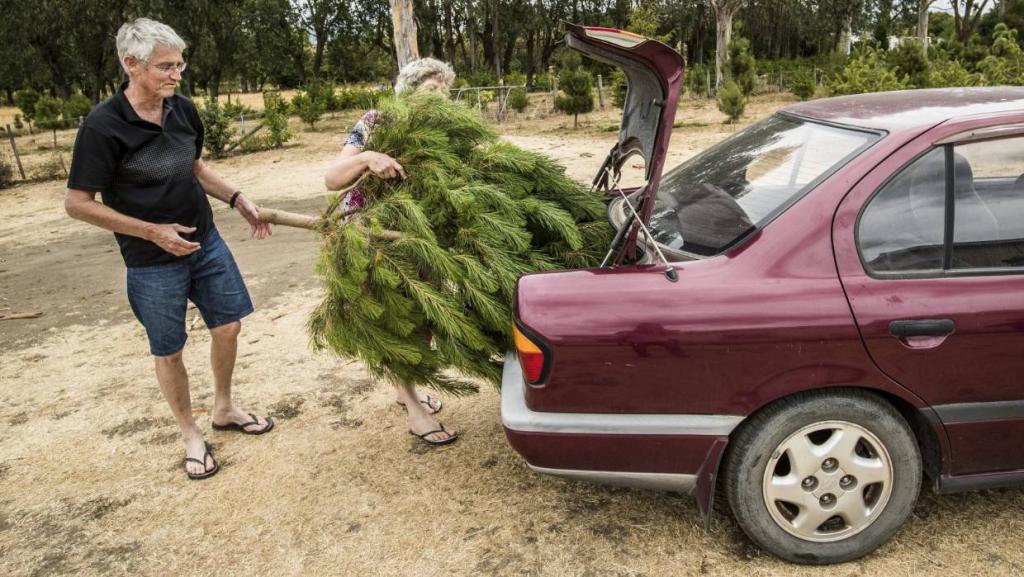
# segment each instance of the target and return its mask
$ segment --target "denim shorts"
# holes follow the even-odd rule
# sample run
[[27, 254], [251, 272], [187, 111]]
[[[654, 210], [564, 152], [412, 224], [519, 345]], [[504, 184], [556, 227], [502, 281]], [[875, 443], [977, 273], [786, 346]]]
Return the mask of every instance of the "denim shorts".
[[216, 229], [212, 228], [196, 252], [176, 262], [151, 266], [127, 268], [127, 293], [132, 310], [147, 332], [151, 353], [156, 356], [166, 356], [181, 351], [187, 339], [185, 323], [188, 299], [195, 304], [209, 329], [236, 321], [253, 312], [253, 305], [238, 268], [228, 248]]

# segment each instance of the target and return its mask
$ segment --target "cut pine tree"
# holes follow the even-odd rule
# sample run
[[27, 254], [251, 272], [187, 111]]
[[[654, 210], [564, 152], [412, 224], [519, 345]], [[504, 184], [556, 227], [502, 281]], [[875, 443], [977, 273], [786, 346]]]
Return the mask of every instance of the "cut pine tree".
[[262, 210], [264, 220], [319, 230], [324, 239], [317, 268], [327, 294], [308, 320], [313, 344], [347, 358], [361, 358], [373, 376], [389, 382], [430, 387], [453, 395], [477, 391], [471, 376], [499, 384], [503, 354], [511, 345], [512, 300], [517, 279], [527, 272], [596, 266], [612, 236], [601, 197], [567, 177], [563, 168], [549, 158], [502, 141], [474, 110], [436, 95], [414, 94], [380, 102], [374, 131], [365, 149], [389, 154], [406, 169], [406, 180], [366, 178], [359, 184], [368, 206], [352, 215], [336, 214], [340, 198], [332, 198], [327, 211], [319, 218]]

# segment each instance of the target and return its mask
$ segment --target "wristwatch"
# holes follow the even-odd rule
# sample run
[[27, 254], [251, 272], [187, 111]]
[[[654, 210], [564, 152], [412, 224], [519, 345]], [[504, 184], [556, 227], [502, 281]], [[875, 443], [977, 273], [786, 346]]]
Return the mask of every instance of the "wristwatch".
[[228, 203], [230, 208], [233, 209], [235, 208], [235, 204], [237, 199], [242, 193], [240, 190], [236, 190], [231, 196]]

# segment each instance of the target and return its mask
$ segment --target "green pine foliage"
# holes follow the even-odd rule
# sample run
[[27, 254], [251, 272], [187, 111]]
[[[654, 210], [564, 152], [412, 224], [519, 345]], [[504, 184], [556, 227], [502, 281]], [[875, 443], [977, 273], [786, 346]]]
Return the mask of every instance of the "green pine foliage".
[[955, 60], [943, 59], [932, 63], [930, 71], [929, 85], [936, 87], [962, 87], [979, 86], [981, 82], [981, 78], [978, 74], [969, 72], [959, 61]]
[[63, 106], [63, 102], [58, 98], [47, 96], [41, 96], [35, 101], [34, 112], [34, 120], [39, 127], [44, 128], [52, 129], [61, 127], [63, 123], [61, 117]]
[[710, 81], [708, 75], [709, 69], [705, 64], [697, 62], [691, 65], [686, 72], [686, 86], [692, 96], [706, 98], [710, 98]]
[[[326, 296], [308, 322], [315, 347], [333, 349], [339, 356], [360, 358], [374, 376], [392, 382], [427, 386], [457, 395], [475, 391], [477, 386], [450, 371], [499, 383], [502, 353], [511, 346], [511, 308], [516, 280], [526, 272], [596, 265], [611, 236], [600, 198], [564, 175], [564, 169], [545, 156], [502, 142], [474, 109], [435, 95], [416, 94], [379, 101], [377, 121], [367, 149], [389, 154], [402, 164], [409, 178], [403, 180], [367, 178], [359, 185], [369, 204], [347, 223], [331, 210], [326, 213], [323, 248], [317, 268], [326, 288]], [[401, 232], [400, 239], [385, 238], [384, 230]]]
[[907, 88], [926, 88], [930, 86], [930, 64], [926, 56], [924, 47], [916, 40], [907, 39], [902, 42], [898, 46], [887, 53], [887, 58], [890, 64], [895, 70], [896, 77], [902, 79]]
[[578, 128], [578, 114], [590, 112], [593, 110], [592, 78], [589, 72], [582, 68], [579, 55], [573, 51], [565, 55], [563, 66], [558, 78], [561, 93], [555, 98], [554, 105], [555, 109], [574, 116], [574, 128]]
[[730, 78], [725, 83], [718, 93], [718, 109], [729, 116], [729, 122], [736, 122], [743, 114], [747, 103], [747, 99], [739, 85]]
[[[509, 90], [506, 103], [509, 108], [517, 112], [522, 113], [528, 107], [529, 103], [525, 87], [523, 88], [513, 88]], [[505, 86], [525, 86], [526, 82], [526, 76], [520, 72], [511, 72], [505, 76]]]
[[726, 65], [726, 73], [739, 87], [742, 91], [744, 96], [751, 96], [756, 85], [756, 62], [751, 52], [750, 43], [746, 38], [737, 37], [730, 42], [728, 53], [728, 59]]
[[1007, 27], [1004, 23], [998, 23], [995, 28], [991, 53], [978, 64], [978, 68], [986, 85], [1024, 85], [1024, 54], [1018, 41], [1018, 31]]
[[805, 69], [799, 69], [791, 75], [790, 88], [791, 92], [801, 100], [807, 100], [814, 96], [816, 89], [816, 85], [813, 73], [809, 70]]
[[624, 72], [620, 68], [616, 68], [612, 75], [611, 90], [611, 100], [613, 105], [618, 108], [622, 108], [626, 100], [628, 89], [628, 79]]
[[84, 119], [92, 109], [93, 103], [88, 97], [81, 93], [75, 93], [65, 102], [62, 111], [63, 117], [68, 125], [77, 125], [80, 119]]
[[852, 57], [829, 87], [830, 96], [899, 90], [907, 87], [905, 82], [898, 77], [893, 69], [889, 68], [883, 58], [874, 50], [867, 48]]
[[299, 116], [302, 121], [310, 126], [310, 130], [315, 130], [315, 123], [320, 120], [326, 108], [314, 89], [306, 88], [308, 89], [304, 92], [296, 94], [292, 99], [291, 106], [295, 113]]
[[204, 148], [214, 157], [222, 156], [235, 131], [231, 126], [232, 119], [224, 113], [223, 108], [217, 99], [207, 97], [198, 112], [204, 127]]
[[268, 144], [275, 148], [279, 148], [292, 137], [288, 129], [288, 117], [289, 105], [281, 96], [278, 91], [267, 91], [263, 92], [264, 114], [261, 122], [268, 131]]
[[30, 122], [35, 122], [35, 116], [36, 104], [40, 97], [40, 93], [30, 87], [22, 90], [16, 91], [13, 95], [15, 106], [20, 109], [24, 118]]

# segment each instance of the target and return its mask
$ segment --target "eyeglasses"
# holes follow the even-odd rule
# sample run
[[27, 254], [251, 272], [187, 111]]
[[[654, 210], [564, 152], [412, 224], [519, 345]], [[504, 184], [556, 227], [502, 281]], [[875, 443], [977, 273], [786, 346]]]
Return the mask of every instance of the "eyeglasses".
[[[176, 71], [180, 74], [186, 70], [188, 63], [183, 61], [178, 63], [163, 63], [152, 67], [163, 74], [168, 75], [175, 71]], [[142, 61], [147, 63], [148, 66], [148, 61]]]

